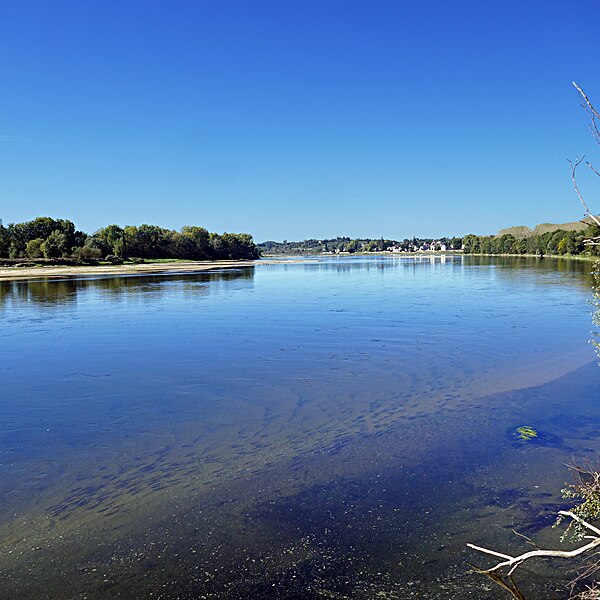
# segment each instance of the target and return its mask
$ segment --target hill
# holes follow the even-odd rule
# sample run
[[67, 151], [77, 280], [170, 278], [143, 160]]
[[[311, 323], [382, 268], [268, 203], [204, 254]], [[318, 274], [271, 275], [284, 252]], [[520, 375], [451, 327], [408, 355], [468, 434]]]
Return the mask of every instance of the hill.
[[500, 236], [509, 234], [520, 240], [534, 235], [540, 235], [545, 233], [554, 232], [559, 230], [564, 231], [582, 231], [586, 229], [588, 225], [592, 223], [588, 217], [585, 222], [579, 221], [569, 222], [560, 224], [546, 223], [537, 224], [533, 230], [527, 226], [521, 225], [498, 230], [497, 236]]

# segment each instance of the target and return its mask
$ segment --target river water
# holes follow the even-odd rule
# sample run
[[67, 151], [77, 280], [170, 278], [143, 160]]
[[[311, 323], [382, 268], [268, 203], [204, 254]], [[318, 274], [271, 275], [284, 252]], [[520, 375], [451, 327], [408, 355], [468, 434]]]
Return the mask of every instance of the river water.
[[[356, 257], [266, 261], [253, 267], [194, 274], [0, 283], [0, 585], [3, 598], [140, 598], [299, 599], [510, 598], [496, 583], [470, 571], [469, 562], [486, 567], [493, 562], [466, 549], [467, 541], [515, 554], [530, 549], [513, 528], [546, 546], [557, 546], [561, 531], [552, 528], [556, 511], [568, 506], [559, 492], [570, 477], [564, 465], [573, 459], [594, 458], [600, 449], [600, 369], [590, 341], [591, 264], [553, 259], [465, 257]], [[515, 579], [527, 600], [567, 598], [562, 565], [538, 561], [518, 570]], [[540, 433], [531, 443], [517, 441], [514, 429], [527, 424]]]

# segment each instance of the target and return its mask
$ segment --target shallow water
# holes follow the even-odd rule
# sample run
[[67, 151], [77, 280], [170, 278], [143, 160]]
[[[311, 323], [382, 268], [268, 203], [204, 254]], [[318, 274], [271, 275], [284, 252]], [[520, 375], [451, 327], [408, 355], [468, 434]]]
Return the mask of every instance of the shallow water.
[[[0, 567], [5, 595], [11, 598], [504, 598], [508, 595], [490, 581], [469, 573], [467, 562], [488, 563], [465, 549], [467, 541], [508, 551], [523, 547], [513, 528], [550, 546], [561, 533], [550, 528], [556, 511], [566, 506], [560, 497], [570, 456], [592, 457], [600, 448], [598, 389], [600, 374], [590, 340], [590, 264], [556, 260], [463, 257], [444, 259], [351, 257], [311, 260], [200, 274], [0, 283], [0, 475]], [[517, 575], [527, 599], [566, 598], [562, 571], [537, 562]], [[518, 444], [511, 433], [521, 425], [531, 425], [543, 434], [534, 444]]]

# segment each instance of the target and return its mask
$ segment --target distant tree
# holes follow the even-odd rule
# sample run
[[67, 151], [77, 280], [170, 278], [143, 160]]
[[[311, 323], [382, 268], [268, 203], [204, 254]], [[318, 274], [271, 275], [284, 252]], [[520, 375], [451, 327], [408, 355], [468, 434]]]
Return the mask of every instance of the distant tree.
[[26, 243], [26, 255], [31, 258], [39, 258], [43, 256], [43, 252], [41, 247], [44, 242], [44, 238], [36, 238]]
[[184, 226], [181, 230], [181, 234], [191, 245], [189, 246], [192, 253], [190, 257], [199, 260], [204, 260], [211, 257], [211, 241], [209, 233], [205, 228], [194, 226]]
[[100, 243], [104, 254], [107, 255], [111, 254], [120, 257], [125, 257], [126, 246], [124, 236], [125, 236], [124, 229], [117, 225], [113, 224], [101, 229], [94, 234], [94, 236]]
[[10, 243], [10, 239], [9, 234], [7, 229], [4, 225], [0, 224], [0, 258], [7, 258], [9, 254]]
[[245, 259], [254, 259], [259, 258], [260, 254], [253, 241], [251, 235], [247, 234], [236, 234], [224, 233], [220, 238], [218, 246], [221, 257], [234, 260]]
[[67, 235], [55, 229], [40, 246], [41, 251], [46, 258], [56, 258], [64, 256], [67, 252], [68, 248], [67, 244], [68, 240]]
[[73, 257], [77, 259], [87, 260], [90, 259], [97, 260], [102, 258], [103, 254], [101, 249], [95, 246], [91, 243], [87, 243], [81, 246], [74, 248], [73, 253]]
[[472, 254], [480, 252], [480, 244], [479, 237], [473, 234], [469, 234], [463, 237], [462, 243], [462, 247], [465, 253]]

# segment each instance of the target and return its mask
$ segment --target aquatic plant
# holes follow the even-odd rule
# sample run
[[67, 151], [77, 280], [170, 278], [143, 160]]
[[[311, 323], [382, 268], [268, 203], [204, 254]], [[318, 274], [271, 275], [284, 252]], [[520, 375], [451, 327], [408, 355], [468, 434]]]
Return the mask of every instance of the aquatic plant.
[[523, 426], [516, 428], [515, 433], [516, 437], [521, 441], [526, 442], [533, 440], [538, 437], [538, 433], [533, 427], [529, 426]]

